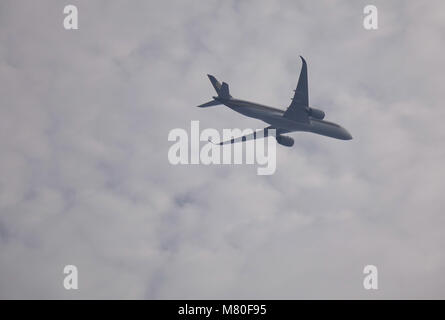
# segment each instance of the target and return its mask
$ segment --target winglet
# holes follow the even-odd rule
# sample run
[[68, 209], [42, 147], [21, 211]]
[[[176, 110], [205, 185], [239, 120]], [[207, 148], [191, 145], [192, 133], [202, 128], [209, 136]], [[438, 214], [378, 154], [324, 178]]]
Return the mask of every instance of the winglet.
[[[302, 60], [302, 66], [296, 90], [295, 92], [300, 100], [300, 101], [304, 106], [308, 106], [309, 105], [308, 92], [308, 85], [307, 68], [307, 64], [305, 60], [301, 55], [300, 57]], [[296, 98], [295, 94], [294, 96], [294, 100]]]
[[300, 55], [300, 59], [301, 58], [303, 63], [306, 64], [306, 62], [304, 58]]
[[309, 105], [308, 90], [307, 69], [307, 65], [305, 59], [300, 55], [302, 61], [302, 65], [298, 81], [297, 88], [293, 91], [295, 92], [290, 105], [284, 114], [284, 117], [303, 122], [308, 123], [308, 115], [306, 109]]

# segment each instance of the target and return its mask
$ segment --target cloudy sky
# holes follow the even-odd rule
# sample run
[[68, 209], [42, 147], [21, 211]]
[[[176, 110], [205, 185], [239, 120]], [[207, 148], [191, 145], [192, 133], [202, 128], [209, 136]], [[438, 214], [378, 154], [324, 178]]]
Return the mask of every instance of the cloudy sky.
[[[215, 1], [14, 1], [0, 0], [0, 298], [130, 298], [143, 299], [188, 298], [280, 298], [287, 299], [334, 298], [445, 298], [445, 202], [444, 83], [445, 4], [441, 1]], [[277, 171], [271, 176], [257, 176], [255, 165], [221, 166], [172, 166], [168, 161], [168, 132], [175, 128], [190, 129], [190, 120], [199, 120], [202, 128], [263, 128], [262, 122], [244, 117], [224, 107], [194, 108], [215, 94], [205, 74], [210, 73], [229, 83], [233, 96], [285, 109], [289, 104], [301, 66], [299, 54], [308, 61], [310, 103], [326, 111], [327, 119], [344, 125], [355, 138], [347, 142], [305, 133], [294, 133], [295, 145], [291, 148], [277, 146]], [[79, 30], [68, 31], [63, 28], [63, 7], [74, 3], [79, 9]], [[363, 7], [369, 3], [378, 6], [379, 30], [368, 31], [363, 28]], [[79, 289], [67, 291], [63, 286], [63, 266], [74, 263], [79, 271]], [[379, 290], [363, 290], [363, 268], [370, 263], [378, 267]]]

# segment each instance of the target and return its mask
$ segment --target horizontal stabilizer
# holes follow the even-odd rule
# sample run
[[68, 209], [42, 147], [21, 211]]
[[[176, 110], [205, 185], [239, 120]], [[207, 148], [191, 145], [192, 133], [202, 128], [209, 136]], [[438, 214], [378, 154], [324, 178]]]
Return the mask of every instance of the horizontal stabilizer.
[[230, 99], [231, 97], [229, 90], [229, 87], [227, 83], [223, 82], [219, 93], [219, 97], [226, 99]]
[[232, 98], [229, 91], [229, 87], [227, 83], [223, 82], [222, 84], [212, 75], [208, 74], [208, 77], [218, 95], [218, 97], [224, 99], [228, 99]]
[[202, 108], [209, 107], [218, 105], [222, 104], [221, 103], [215, 100], [214, 100], [207, 102], [196, 107], [198, 107]]

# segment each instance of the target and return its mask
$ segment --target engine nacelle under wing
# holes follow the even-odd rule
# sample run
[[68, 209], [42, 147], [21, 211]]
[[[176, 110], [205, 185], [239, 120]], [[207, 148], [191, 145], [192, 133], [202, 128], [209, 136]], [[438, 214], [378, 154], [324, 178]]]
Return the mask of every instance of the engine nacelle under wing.
[[324, 119], [325, 115], [325, 112], [319, 109], [309, 107], [308, 110], [308, 115], [312, 117], [320, 120]]
[[277, 142], [282, 145], [288, 147], [292, 147], [294, 144], [294, 139], [290, 137], [286, 136], [278, 135], [276, 138]]

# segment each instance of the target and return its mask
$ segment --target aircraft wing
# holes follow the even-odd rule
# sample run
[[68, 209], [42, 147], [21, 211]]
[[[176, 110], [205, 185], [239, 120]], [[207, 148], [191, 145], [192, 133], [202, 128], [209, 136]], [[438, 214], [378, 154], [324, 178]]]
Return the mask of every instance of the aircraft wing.
[[[233, 144], [234, 143], [246, 141], [250, 140], [254, 140], [258, 138], [262, 138], [267, 137], [269, 136], [268, 131], [270, 129], [276, 129], [276, 134], [280, 134], [288, 132], [287, 130], [281, 129], [277, 129], [274, 127], [270, 126], [263, 129], [258, 130], [250, 134], [249, 134], [239, 137], [217, 143], [214, 142], [209, 139], [209, 143], [210, 142], [217, 145]], [[262, 131], [264, 131], [264, 134], [258, 137], [256, 135]]]
[[307, 65], [303, 57], [299, 56], [301, 57], [303, 63], [298, 82], [297, 87], [294, 91], [294, 96], [290, 105], [284, 114], [284, 117], [297, 121], [309, 123], [309, 118], [306, 109], [309, 106], [308, 95]]

